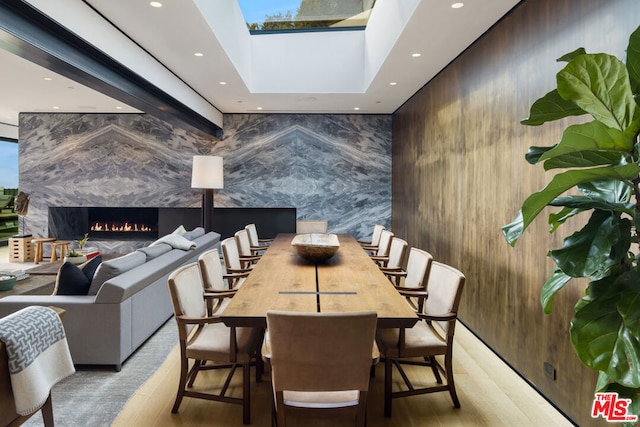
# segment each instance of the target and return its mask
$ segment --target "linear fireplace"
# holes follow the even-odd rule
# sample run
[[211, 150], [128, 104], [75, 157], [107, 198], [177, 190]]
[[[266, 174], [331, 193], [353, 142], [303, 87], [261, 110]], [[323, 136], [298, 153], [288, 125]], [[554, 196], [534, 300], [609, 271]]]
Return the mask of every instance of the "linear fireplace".
[[87, 232], [91, 240], [149, 240], [158, 239], [159, 233], [158, 208], [105, 207], [49, 207], [49, 235], [58, 239], [79, 239]]

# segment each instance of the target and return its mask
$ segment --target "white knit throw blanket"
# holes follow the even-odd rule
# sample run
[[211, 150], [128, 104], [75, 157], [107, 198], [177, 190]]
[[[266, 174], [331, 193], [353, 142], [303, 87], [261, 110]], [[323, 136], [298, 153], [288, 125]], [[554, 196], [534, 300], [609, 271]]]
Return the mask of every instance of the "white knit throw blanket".
[[6, 344], [11, 382], [16, 406], [16, 412], [21, 415], [28, 415], [38, 410], [46, 401], [53, 385], [75, 372], [61, 319], [55, 311], [47, 307], [31, 306], [0, 319], [0, 340]]

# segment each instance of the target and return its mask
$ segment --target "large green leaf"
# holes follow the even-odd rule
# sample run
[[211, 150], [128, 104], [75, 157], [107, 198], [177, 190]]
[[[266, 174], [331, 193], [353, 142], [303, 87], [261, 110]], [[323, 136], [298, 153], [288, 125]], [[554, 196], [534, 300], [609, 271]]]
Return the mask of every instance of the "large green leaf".
[[613, 56], [600, 53], [580, 55], [571, 60], [557, 75], [557, 90], [562, 98], [575, 104], [609, 127], [623, 131], [628, 127], [633, 119], [636, 105], [632, 96], [628, 73], [625, 64]]
[[560, 211], [549, 215], [550, 232], [555, 232], [557, 228], [569, 218], [585, 210], [596, 209], [615, 212], [621, 212], [634, 215], [634, 205], [629, 203], [632, 188], [626, 181], [612, 180], [604, 180], [602, 181], [592, 181], [580, 184], [576, 187], [583, 193], [583, 196], [561, 196], [554, 199], [549, 205], [565, 207]]
[[[640, 277], [638, 272], [631, 271], [621, 276], [609, 276], [590, 284], [588, 293], [576, 306], [576, 314], [571, 323], [570, 331], [572, 343], [577, 354], [584, 364], [596, 370], [603, 371], [615, 382], [625, 387], [640, 388], [640, 343], [637, 322], [627, 322], [627, 311], [638, 311], [637, 302], [640, 295]], [[630, 309], [626, 300], [631, 301], [632, 308]]]
[[587, 196], [562, 196], [554, 199], [549, 205], [554, 206], [563, 206], [572, 209], [579, 209], [582, 211], [590, 209], [596, 209], [605, 211], [622, 212], [630, 214], [634, 214], [634, 205], [625, 203], [613, 203]]
[[626, 54], [626, 65], [630, 80], [630, 83], [633, 94], [637, 94], [640, 90], [640, 27], [631, 34]]
[[570, 126], [564, 130], [562, 138], [559, 144], [542, 154], [539, 161], [543, 161], [555, 157], [572, 153], [588, 151], [613, 151], [632, 152], [634, 144], [634, 139], [628, 136], [620, 130], [607, 127], [602, 122], [596, 121]]
[[573, 51], [564, 55], [557, 59], [557, 62], [569, 62], [574, 58], [577, 56], [581, 55], [586, 54], [586, 50], [584, 48], [580, 47]]
[[547, 315], [551, 312], [553, 299], [558, 291], [563, 288], [566, 283], [572, 279], [572, 277], [567, 275], [560, 270], [556, 268], [553, 273], [551, 277], [546, 281], [542, 288], [541, 293], [541, 303], [544, 311]]
[[524, 202], [520, 211], [514, 221], [502, 227], [502, 232], [507, 242], [513, 246], [522, 235], [524, 231], [541, 211], [554, 199], [561, 194], [578, 184], [592, 181], [596, 181], [608, 179], [627, 180], [631, 180], [638, 177], [640, 170], [637, 164], [626, 164], [628, 165], [603, 167], [583, 170], [572, 170], [555, 175], [546, 187], [539, 191], [530, 195]]
[[566, 100], [561, 97], [556, 89], [554, 89], [543, 97], [535, 101], [530, 110], [529, 117], [521, 121], [522, 125], [536, 126], [544, 124], [546, 122], [553, 121], [571, 116], [579, 116], [587, 113], [583, 109], [579, 107], [574, 103]]
[[[578, 209], [566, 207], [556, 213], [551, 213], [548, 220], [550, 227], [550, 233], [554, 233], [558, 228], [561, 225], [567, 221], [570, 218], [584, 211], [583, 209]], [[557, 198], [553, 200], [560, 199]]]
[[605, 165], [612, 165], [621, 164], [624, 158], [624, 154], [619, 152], [595, 151], [581, 151], [577, 152], [574, 152], [547, 160], [544, 163], [544, 169], [547, 170], [562, 168], [583, 167], [591, 167]]
[[528, 151], [525, 155], [525, 160], [532, 165], [537, 163], [542, 155], [546, 152], [554, 148], [556, 146], [550, 147], [530, 146]]
[[595, 180], [580, 184], [577, 186], [581, 193], [587, 196], [613, 203], [625, 203], [629, 201], [631, 196], [632, 187], [628, 182], [619, 180]]
[[[621, 256], [617, 247], [622, 244], [628, 249], [630, 242], [629, 234], [630, 226], [629, 221], [620, 219], [618, 215], [610, 212], [595, 210], [585, 227], [564, 239], [563, 248], [548, 252], [554, 260], [558, 268], [567, 275], [573, 277], [586, 277], [592, 280], [597, 280], [605, 276], [610, 267], [620, 264], [622, 258], [626, 256], [626, 249]], [[626, 222], [627, 226], [622, 225]]]

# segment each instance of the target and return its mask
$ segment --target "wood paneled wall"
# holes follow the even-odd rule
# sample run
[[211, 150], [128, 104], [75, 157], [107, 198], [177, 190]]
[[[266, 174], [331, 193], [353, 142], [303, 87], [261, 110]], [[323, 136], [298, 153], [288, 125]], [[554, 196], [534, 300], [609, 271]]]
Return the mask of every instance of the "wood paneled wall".
[[[544, 315], [540, 303], [540, 289], [552, 270], [553, 262], [546, 257], [547, 250], [561, 246], [563, 238], [584, 224], [585, 218], [566, 225], [555, 235], [549, 235], [545, 214], [538, 218], [513, 249], [502, 238], [500, 227], [513, 219], [526, 196], [543, 187], [550, 178], [539, 166], [530, 166], [523, 158], [530, 145], [552, 145], [558, 141], [568, 121], [536, 127], [521, 126], [518, 121], [527, 116], [532, 102], [555, 87], [555, 74], [564, 66], [555, 59], [583, 45], [590, 52], [607, 52], [623, 59], [629, 35], [640, 23], [640, 3], [636, 0], [526, 0], [521, 3], [395, 113], [393, 123], [393, 231], [413, 245], [430, 251], [436, 259], [459, 268], [468, 277], [460, 311], [462, 321], [572, 419], [581, 425], [605, 425], [604, 421], [591, 419], [590, 411], [597, 374], [580, 364], [569, 341], [568, 329], [575, 302], [583, 295], [586, 281], [574, 280], [556, 297], [551, 315]], [[556, 367], [557, 377], [554, 381], [544, 374], [544, 361]]]

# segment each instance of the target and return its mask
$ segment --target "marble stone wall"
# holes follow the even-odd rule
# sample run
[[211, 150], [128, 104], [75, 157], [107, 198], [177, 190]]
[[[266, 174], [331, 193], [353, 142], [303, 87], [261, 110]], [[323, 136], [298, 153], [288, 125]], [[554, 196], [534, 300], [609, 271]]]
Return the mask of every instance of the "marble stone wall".
[[216, 192], [215, 203], [223, 206], [264, 207], [296, 207], [298, 219], [328, 219], [330, 232], [351, 233], [363, 239], [369, 236], [375, 223], [381, 223], [390, 228], [391, 216], [391, 115], [351, 115], [231, 114], [224, 117], [224, 140], [214, 148], [215, 153], [225, 158], [225, 190]]
[[[191, 161], [194, 154], [222, 155], [225, 162], [225, 188], [215, 192], [215, 205], [222, 207], [297, 207], [299, 219], [327, 218], [331, 232], [349, 232], [361, 238], [368, 236], [374, 223], [391, 224], [391, 115], [225, 115], [224, 140], [206, 139], [145, 114], [73, 114], [21, 113], [20, 118], [19, 151], [19, 187], [31, 197], [26, 230], [38, 237], [48, 235], [47, 211], [49, 206], [186, 207], [200, 207], [200, 190], [190, 189]], [[102, 243], [102, 250], [129, 250], [118, 243]]]

